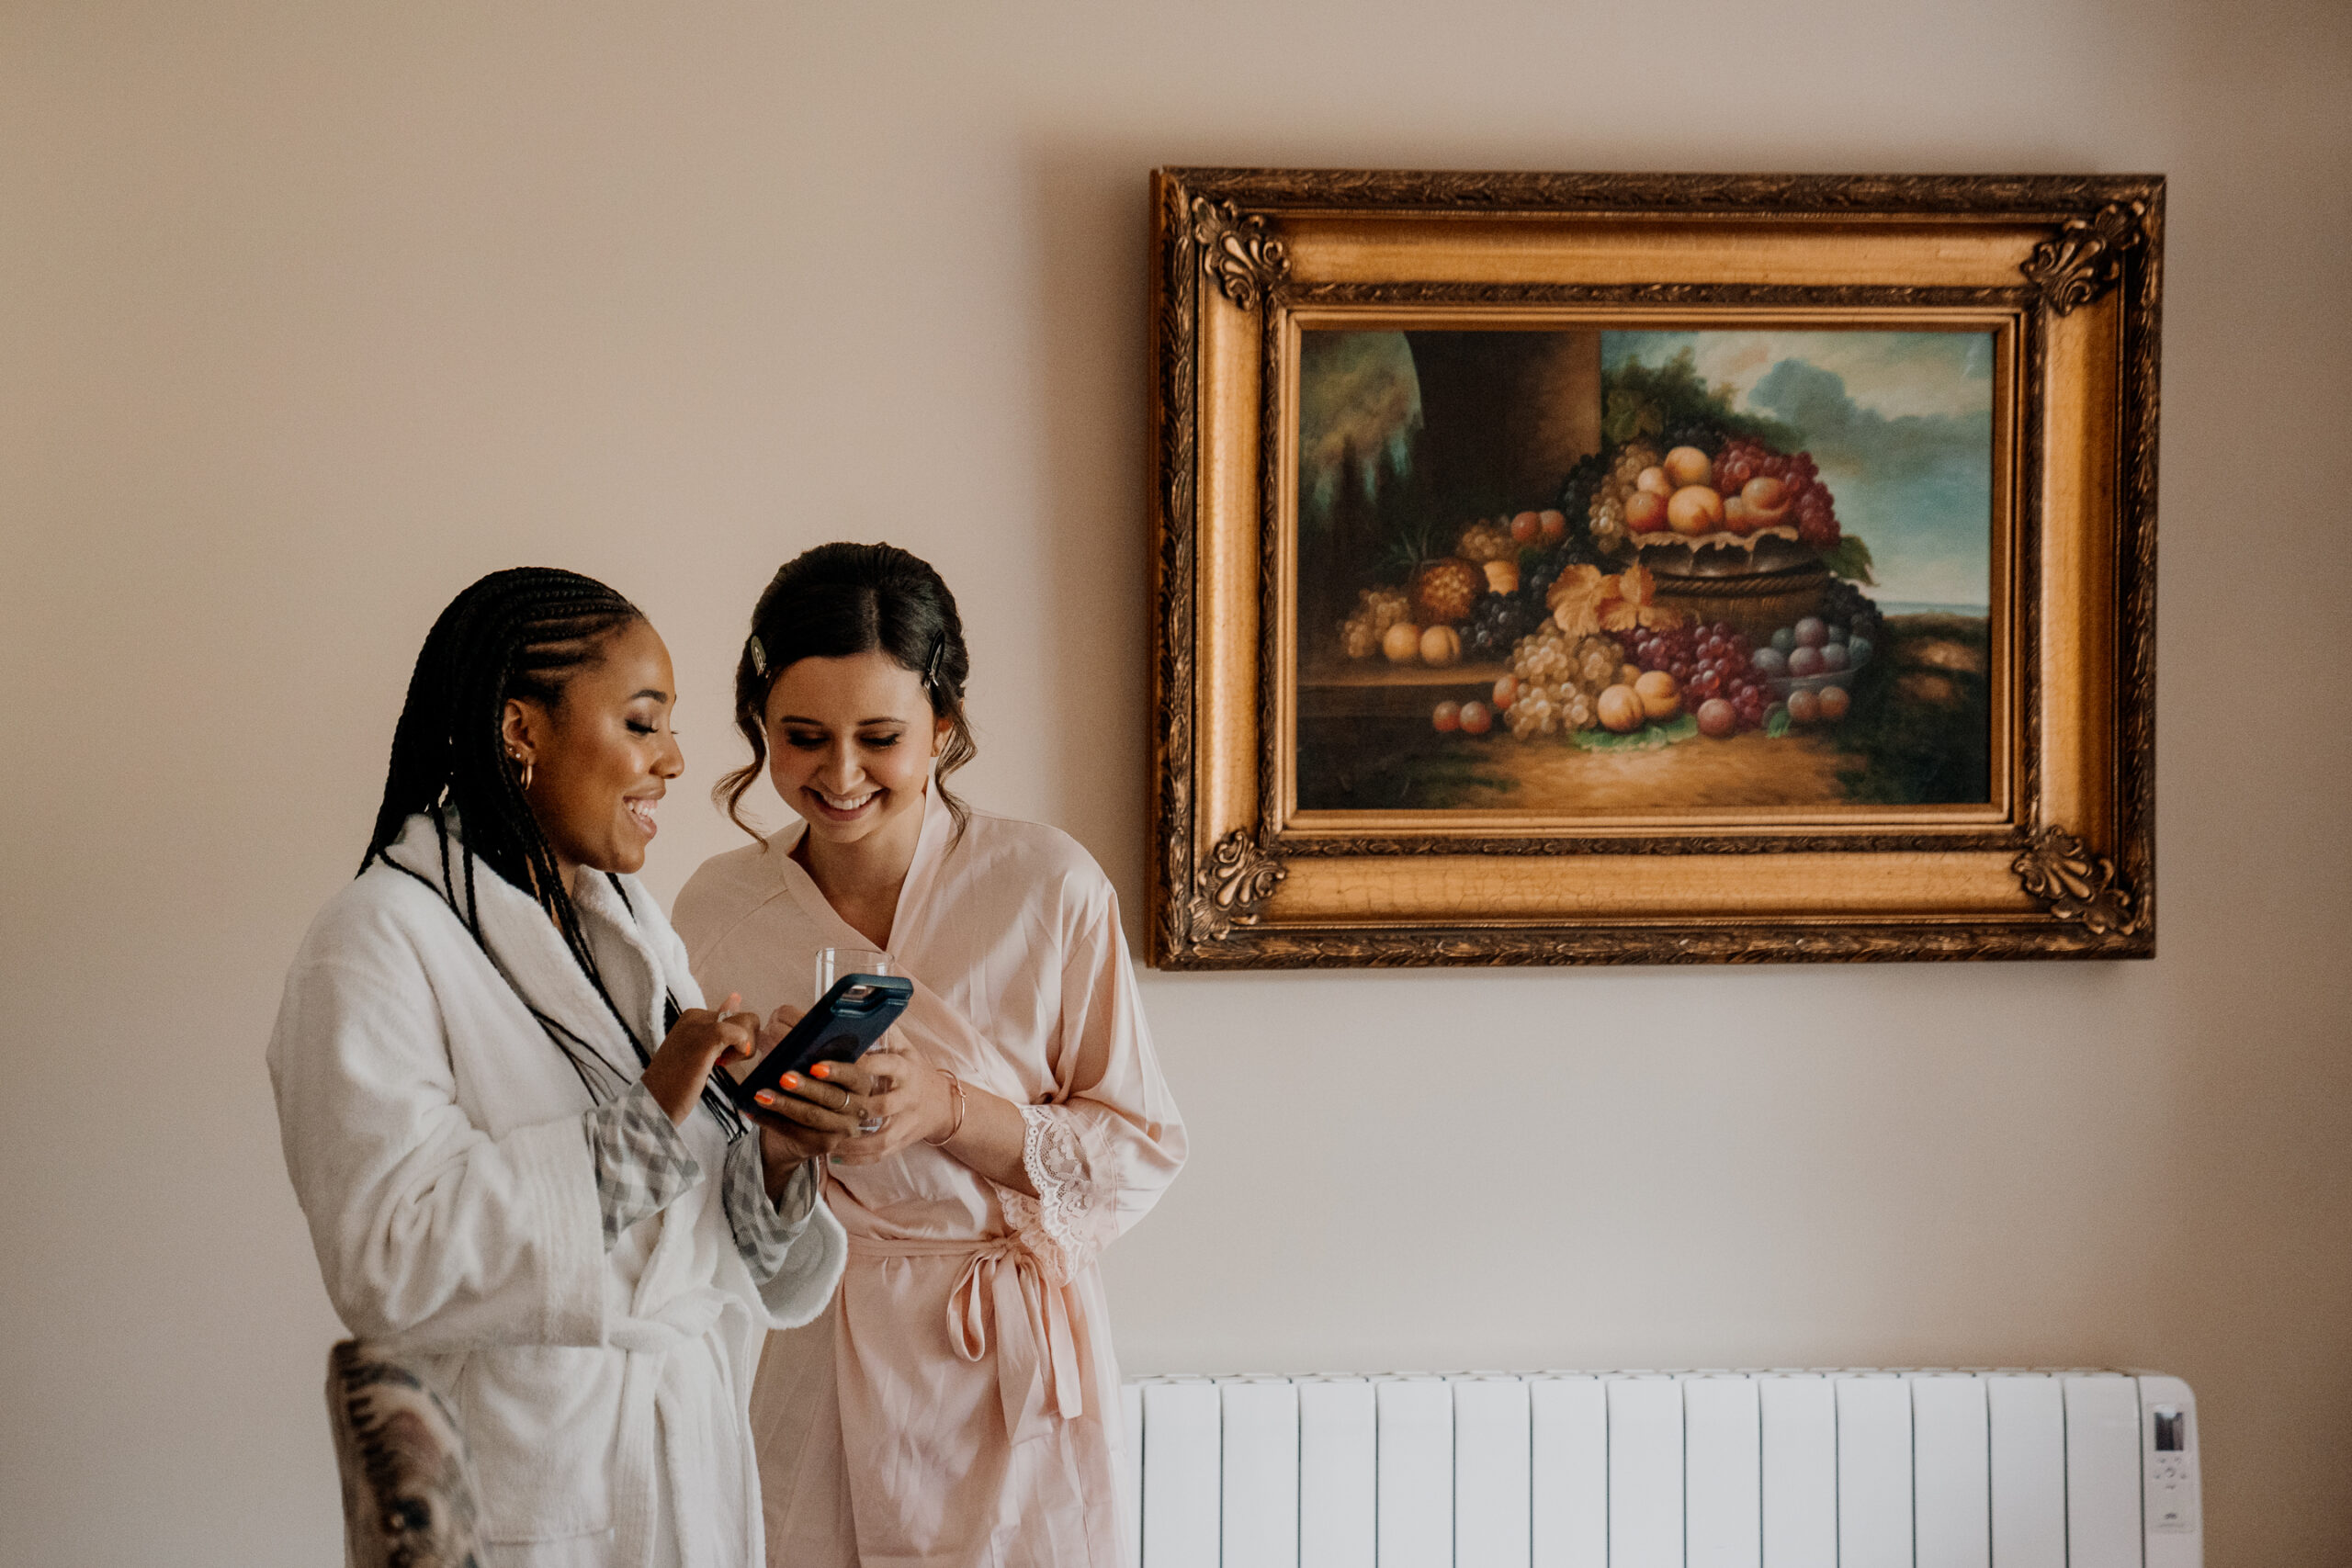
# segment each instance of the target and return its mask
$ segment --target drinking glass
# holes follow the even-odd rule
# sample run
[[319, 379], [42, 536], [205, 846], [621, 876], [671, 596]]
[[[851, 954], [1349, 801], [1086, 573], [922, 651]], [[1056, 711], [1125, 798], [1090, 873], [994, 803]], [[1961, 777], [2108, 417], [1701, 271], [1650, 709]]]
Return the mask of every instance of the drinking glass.
[[898, 972], [890, 955], [881, 951], [859, 947], [828, 947], [818, 949], [815, 961], [816, 996], [820, 1000], [842, 977], [855, 974], [888, 976]]
[[[820, 1001], [841, 979], [853, 975], [887, 976], [898, 973], [889, 953], [869, 948], [827, 946], [818, 950], [815, 962], [816, 995]], [[880, 1131], [885, 1124], [884, 1119], [871, 1118], [860, 1123], [859, 1133], [869, 1134]]]

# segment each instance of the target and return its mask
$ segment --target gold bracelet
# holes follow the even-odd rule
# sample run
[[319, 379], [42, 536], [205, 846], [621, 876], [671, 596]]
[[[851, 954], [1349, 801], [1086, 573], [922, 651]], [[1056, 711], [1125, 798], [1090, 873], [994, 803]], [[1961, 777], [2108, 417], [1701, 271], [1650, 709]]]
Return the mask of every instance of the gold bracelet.
[[956, 1102], [956, 1113], [952, 1125], [945, 1134], [935, 1140], [928, 1139], [922, 1141], [931, 1146], [943, 1147], [958, 1134], [964, 1123], [967, 1108], [965, 1088], [956, 1074], [946, 1068], [935, 1068], [950, 1084]]

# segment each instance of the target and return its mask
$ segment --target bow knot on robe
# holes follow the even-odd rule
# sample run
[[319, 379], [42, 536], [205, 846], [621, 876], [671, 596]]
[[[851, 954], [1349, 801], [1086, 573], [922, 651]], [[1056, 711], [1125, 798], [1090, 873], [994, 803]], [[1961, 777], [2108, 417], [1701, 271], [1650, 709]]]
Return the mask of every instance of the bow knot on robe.
[[1047, 1410], [1066, 1419], [1078, 1417], [1083, 1407], [1083, 1385], [1074, 1325], [1063, 1288], [1049, 1282], [1037, 1257], [1017, 1236], [1007, 1235], [976, 1244], [958, 1240], [896, 1240], [861, 1235], [851, 1239], [852, 1257], [969, 1256], [948, 1298], [944, 1324], [950, 1346], [962, 1360], [978, 1364], [989, 1356], [993, 1320], [998, 1385], [1006, 1430], [1014, 1447], [1050, 1432]]

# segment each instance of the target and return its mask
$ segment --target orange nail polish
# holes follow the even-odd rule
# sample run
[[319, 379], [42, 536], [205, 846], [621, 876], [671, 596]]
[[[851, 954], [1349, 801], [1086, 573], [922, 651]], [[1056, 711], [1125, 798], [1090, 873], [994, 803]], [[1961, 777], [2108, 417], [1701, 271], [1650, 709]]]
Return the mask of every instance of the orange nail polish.
[[786, 1073], [780, 1079], [781, 1084], [788, 1089], [797, 1088], [799, 1080], [798, 1075], [792, 1073]]
[[756, 1102], [763, 1105], [772, 1105], [774, 1101], [774, 1097], [772, 1093], [766, 1090], [757, 1091], [754, 1097]]
[[830, 1065], [821, 1062], [815, 1065], [809, 1069], [811, 1076], [820, 1079], [830, 1078]]

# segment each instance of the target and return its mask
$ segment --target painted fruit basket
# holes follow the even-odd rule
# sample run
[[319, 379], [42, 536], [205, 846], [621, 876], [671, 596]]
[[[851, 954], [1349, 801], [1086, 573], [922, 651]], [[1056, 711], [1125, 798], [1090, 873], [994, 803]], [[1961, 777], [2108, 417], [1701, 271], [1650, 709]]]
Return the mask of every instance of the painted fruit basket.
[[1724, 622], [1759, 644], [1775, 629], [1818, 613], [1832, 576], [1817, 551], [1799, 540], [1793, 528], [1777, 528], [1748, 535], [1723, 533], [1695, 537], [1646, 536], [1636, 540], [1640, 561], [1655, 579], [1657, 604], [1681, 611], [1700, 623]]

